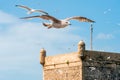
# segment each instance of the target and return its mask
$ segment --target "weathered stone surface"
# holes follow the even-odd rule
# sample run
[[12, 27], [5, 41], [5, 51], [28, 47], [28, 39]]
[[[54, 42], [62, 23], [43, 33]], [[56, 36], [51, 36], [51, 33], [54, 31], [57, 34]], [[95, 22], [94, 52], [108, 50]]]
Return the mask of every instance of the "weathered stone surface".
[[79, 66], [75, 66], [73, 67], [68, 67], [56, 68], [48, 70], [45, 70], [44, 73], [44, 80], [81, 80], [81, 76], [82, 78], [81, 73], [82, 75], [81, 71], [81, 67]]
[[69, 54], [64, 54], [53, 56], [51, 56], [45, 57], [45, 63], [43, 67], [44, 71], [44, 80], [120, 80], [120, 54], [116, 53], [103, 52], [95, 51], [89, 51], [85, 50], [84, 52], [84, 56], [82, 56], [83, 58], [80, 57], [78, 53], [79, 52], [67, 53]]
[[73, 52], [75, 53], [63, 54], [55, 56], [49, 56], [45, 58], [45, 63], [44, 67], [45, 69], [49, 67], [50, 70], [50, 68], [59, 67], [57, 68], [64, 66], [62, 67], [67, 67], [69, 64], [69, 66], [73, 66], [82, 65], [80, 63], [81, 59], [79, 58], [79, 54], [77, 52]]
[[120, 80], [120, 54], [112, 53], [103, 52], [93, 51], [87, 51], [83, 54], [87, 57], [81, 62], [83, 63], [84, 77], [85, 80]]
[[46, 51], [45, 50], [41, 50], [41, 60], [40, 58], [41, 63], [43, 66], [44, 76], [44, 80], [120, 80], [120, 54], [116, 53], [104, 52], [95, 51], [91, 51], [85, 50], [85, 43], [82, 41], [81, 40], [78, 44], [78, 51], [76, 52], [71, 53], [67, 54], [63, 54], [54, 56], [45, 56]]

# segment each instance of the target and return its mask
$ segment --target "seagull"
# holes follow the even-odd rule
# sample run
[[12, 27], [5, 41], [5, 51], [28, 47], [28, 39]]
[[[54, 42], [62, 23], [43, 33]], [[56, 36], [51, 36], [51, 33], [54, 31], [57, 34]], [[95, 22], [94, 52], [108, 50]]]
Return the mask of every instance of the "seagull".
[[92, 70], [90, 71], [96, 70], [96, 68], [94, 67], [88, 67]]
[[108, 60], [112, 57], [108, 56], [107, 59]]
[[72, 24], [68, 21], [71, 20], [77, 20], [81, 22], [88, 22], [92, 23], [96, 22], [85, 17], [77, 16], [66, 18], [62, 20], [60, 20], [52, 16], [48, 15], [36, 15], [38, 16], [34, 16], [24, 17], [20, 19], [27, 19], [38, 18], [42, 18], [43, 19], [53, 21], [50, 23], [44, 23], [43, 21], [43, 25], [49, 29], [52, 28], [63, 28], [69, 26], [67, 25], [71, 25]]
[[40, 12], [45, 14], [48, 15], [48, 13], [42, 10], [36, 10], [23, 5], [16, 5], [16, 7], [18, 7], [28, 10], [27, 14], [32, 14], [34, 12]]
[[110, 9], [106, 9], [108, 10], [104, 11], [104, 14], [106, 14], [112, 10]]

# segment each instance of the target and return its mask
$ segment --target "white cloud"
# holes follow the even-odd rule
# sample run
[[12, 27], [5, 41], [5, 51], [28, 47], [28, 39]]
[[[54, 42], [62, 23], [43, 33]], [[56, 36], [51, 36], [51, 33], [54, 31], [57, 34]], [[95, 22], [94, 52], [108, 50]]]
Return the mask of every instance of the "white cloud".
[[29, 47], [36, 46], [34, 47], [39, 46], [40, 48], [43, 47], [49, 49], [49, 48], [54, 50], [55, 47], [60, 47], [58, 48], [62, 47], [67, 46], [67, 44], [73, 43], [81, 39], [82, 38], [77, 35], [75, 35], [69, 32], [70, 31], [69, 29], [71, 28], [60, 29], [62, 30], [58, 29], [60, 30], [56, 29], [47, 29], [40, 24], [38, 23], [34, 23], [26, 22], [28, 23], [23, 23], [16, 25], [18, 24], [11, 26], [9, 27], [11, 28], [8, 28], [7, 32], [4, 33], [6, 34], [0, 35], [0, 40], [1, 46], [0, 46], [3, 50], [2, 51], [5, 49], [7, 49], [7, 51], [9, 50], [17, 48], [17, 46], [21, 47], [25, 47], [23, 46], [27, 47], [27, 46]]
[[17, 22], [17, 18], [14, 16], [9, 14], [2, 11], [0, 11], [0, 24], [4, 24], [13, 23]]
[[118, 26], [120, 26], [120, 23], [117, 23]]
[[[0, 28], [0, 64], [3, 66], [0, 66], [0, 72], [2, 71], [5, 72], [12, 70], [13, 71], [17, 70], [18, 72], [18, 73], [22, 70], [24, 70], [24, 74], [26, 72], [30, 74], [34, 74], [30, 72], [32, 71], [35, 72], [39, 74], [43, 71], [38, 71], [40, 66], [37, 65], [41, 65], [39, 63], [39, 52], [42, 47], [44, 47], [47, 51], [47, 55], [50, 55], [60, 53], [66, 53], [68, 50], [68, 52], [70, 51], [66, 48], [70, 48], [68, 47], [73, 44], [77, 44], [77, 42], [81, 39], [82, 39], [81, 37], [73, 33], [72, 32], [71, 34], [72, 30], [80, 30], [80, 26], [78, 29], [75, 29], [78, 27], [72, 27], [72, 26], [67, 28], [61, 29], [48, 29], [41, 25], [41, 23], [29, 22], [23, 22], [19, 20], [15, 17], [11, 15], [4, 12], [0, 11], [1, 16], [2, 15], [0, 19], [0, 23], [9, 24], [5, 26], [7, 27], [2, 27], [2, 29]], [[5, 75], [0, 73], [1, 76], [7, 76], [5, 73]], [[9, 23], [12, 23], [10, 26]], [[76, 48], [77, 50], [77, 45]], [[3, 17], [4, 16], [6, 17]]]
[[113, 39], [115, 37], [111, 34], [100, 33], [97, 35], [97, 39]]

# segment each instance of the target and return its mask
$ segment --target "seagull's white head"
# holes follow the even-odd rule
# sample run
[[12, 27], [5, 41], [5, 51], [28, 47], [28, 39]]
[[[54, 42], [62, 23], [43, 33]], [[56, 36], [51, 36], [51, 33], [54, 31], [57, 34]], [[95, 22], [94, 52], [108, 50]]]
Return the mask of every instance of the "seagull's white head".
[[68, 21], [64, 20], [62, 20], [62, 25], [65, 26], [71, 25], [72, 24]]

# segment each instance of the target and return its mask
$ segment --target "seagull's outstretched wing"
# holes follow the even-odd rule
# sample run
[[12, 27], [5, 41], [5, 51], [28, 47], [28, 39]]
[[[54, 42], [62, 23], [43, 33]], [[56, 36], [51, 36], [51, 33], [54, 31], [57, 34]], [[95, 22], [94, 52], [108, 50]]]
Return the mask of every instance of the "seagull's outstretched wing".
[[42, 10], [35, 10], [32, 12], [41, 12], [47, 15], [48, 15], [48, 13]]
[[50, 20], [54, 22], [59, 23], [61, 21], [52, 16], [48, 15], [42, 15], [40, 16], [39, 14], [38, 16], [34, 16], [24, 17], [20, 19], [28, 19], [37, 18], [41, 18], [46, 20]]
[[31, 9], [32, 11], [32, 9], [26, 6], [22, 5], [16, 5], [16, 7], [18, 7], [26, 9], [30, 11]]
[[25, 9], [29, 11], [28, 13], [30, 14], [34, 12], [41, 12], [48, 15], [48, 13], [42, 10], [36, 10], [23, 5], [16, 5], [16, 7], [19, 7]]
[[77, 20], [81, 22], [89, 22], [93, 23], [96, 22], [92, 20], [85, 17], [77, 16], [73, 17], [67, 18], [65, 20], [69, 21], [70, 20]]

